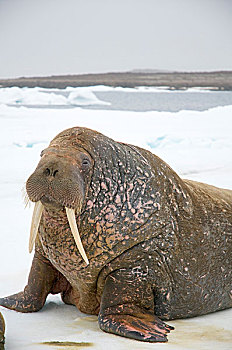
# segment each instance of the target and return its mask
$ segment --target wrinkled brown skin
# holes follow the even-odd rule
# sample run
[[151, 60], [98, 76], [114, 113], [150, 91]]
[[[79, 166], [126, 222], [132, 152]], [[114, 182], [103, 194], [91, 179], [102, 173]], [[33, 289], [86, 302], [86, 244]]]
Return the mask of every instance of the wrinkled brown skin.
[[[24, 291], [15, 295], [0, 299], [0, 305], [22, 312], [38, 311], [42, 308], [49, 293], [61, 293], [64, 303], [76, 305], [80, 311], [90, 314], [98, 314], [99, 326], [104, 331], [139, 340], [150, 342], [167, 342], [167, 335], [173, 327], [167, 325], [163, 321], [206, 314], [231, 307], [232, 303], [231, 271], [232, 261], [231, 239], [232, 235], [232, 191], [222, 189], [196, 182], [182, 179], [163, 161], [148, 151], [135, 146], [119, 143], [95, 131], [84, 128], [73, 128], [64, 131], [54, 138], [47, 149], [42, 152], [42, 157], [35, 171], [27, 181], [27, 194], [33, 202], [41, 200], [45, 207], [42, 217], [36, 242], [35, 253], [27, 285]], [[76, 209], [76, 219], [83, 245], [90, 263], [87, 267], [77, 249], [69, 227], [64, 206]]]
[[4, 319], [0, 311], [0, 350], [4, 350], [5, 336], [4, 338], [5, 330], [5, 324]]

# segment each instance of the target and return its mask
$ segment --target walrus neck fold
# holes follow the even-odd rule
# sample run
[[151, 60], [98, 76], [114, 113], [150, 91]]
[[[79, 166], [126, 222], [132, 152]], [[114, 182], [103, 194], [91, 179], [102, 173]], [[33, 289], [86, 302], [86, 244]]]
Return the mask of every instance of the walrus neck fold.
[[[39, 201], [35, 203], [32, 219], [30, 232], [29, 245], [29, 252], [31, 253], [33, 249], [37, 235], [40, 222], [42, 214], [44, 208], [43, 204]], [[88, 259], [81, 241], [76, 222], [75, 214], [75, 210], [65, 207], [67, 216], [71, 231], [78, 249], [82, 257], [88, 266], [89, 262]]]

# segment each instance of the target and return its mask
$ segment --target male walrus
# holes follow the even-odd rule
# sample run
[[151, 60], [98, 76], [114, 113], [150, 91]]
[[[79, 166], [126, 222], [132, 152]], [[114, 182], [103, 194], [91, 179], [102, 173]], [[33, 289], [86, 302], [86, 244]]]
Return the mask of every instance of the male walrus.
[[0, 350], [3, 350], [4, 349], [5, 337], [4, 339], [5, 328], [5, 324], [4, 319], [0, 311]]
[[148, 151], [135, 146], [117, 142], [93, 130], [75, 127], [61, 132], [51, 142], [48, 148], [41, 152], [41, 159], [35, 171], [27, 180], [26, 187], [29, 199], [36, 203], [32, 220], [29, 249], [32, 250], [35, 240], [35, 253], [27, 285], [23, 292], [0, 299], [0, 305], [22, 312], [38, 311], [42, 308], [49, 293], [61, 293], [63, 302], [77, 306], [79, 310], [85, 313], [98, 315], [99, 326], [104, 331], [147, 342], [167, 342], [167, 335], [173, 328], [162, 321], [201, 315], [232, 307], [232, 276], [231, 272], [232, 260], [232, 191], [218, 188], [193, 181], [183, 180], [163, 161]]

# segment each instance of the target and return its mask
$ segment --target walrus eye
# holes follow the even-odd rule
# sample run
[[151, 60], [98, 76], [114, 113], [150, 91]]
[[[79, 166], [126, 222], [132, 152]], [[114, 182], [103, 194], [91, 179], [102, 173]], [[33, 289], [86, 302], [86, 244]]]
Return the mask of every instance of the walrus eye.
[[82, 162], [82, 169], [84, 170], [88, 170], [90, 166], [90, 161], [88, 159], [84, 159]]

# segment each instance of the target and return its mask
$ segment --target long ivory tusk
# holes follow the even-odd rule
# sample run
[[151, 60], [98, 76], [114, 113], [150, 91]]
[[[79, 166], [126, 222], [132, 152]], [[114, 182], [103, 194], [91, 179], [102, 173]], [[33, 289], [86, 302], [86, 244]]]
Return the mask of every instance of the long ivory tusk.
[[44, 208], [41, 202], [39, 201], [35, 203], [34, 210], [33, 212], [31, 225], [29, 243], [29, 253], [31, 253], [33, 249], [34, 244], [36, 239], [37, 234], [40, 221], [42, 214], [43, 208]]
[[88, 266], [89, 262], [85, 252], [84, 248], [81, 241], [77, 226], [76, 221], [74, 209], [72, 209], [65, 207], [67, 215], [68, 220], [70, 225], [71, 231], [72, 233], [78, 249], [82, 257]]

